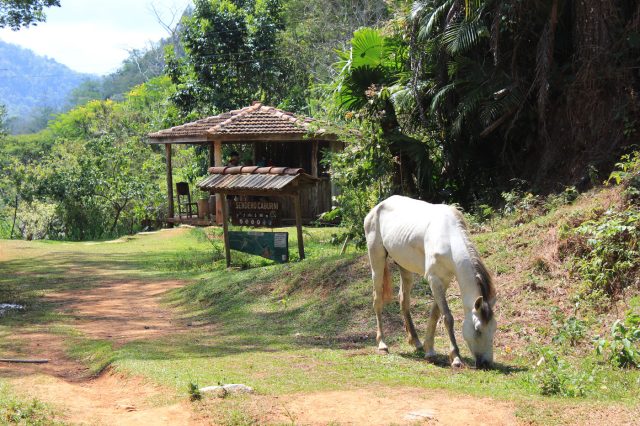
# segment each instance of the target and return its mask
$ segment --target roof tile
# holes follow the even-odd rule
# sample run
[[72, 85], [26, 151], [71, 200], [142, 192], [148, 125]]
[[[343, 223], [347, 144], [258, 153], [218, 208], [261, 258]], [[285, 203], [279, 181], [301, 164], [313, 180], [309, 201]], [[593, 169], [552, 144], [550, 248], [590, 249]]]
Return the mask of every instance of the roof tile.
[[256, 102], [251, 106], [195, 121], [156, 132], [149, 135], [152, 139], [200, 137], [205, 140], [209, 138], [214, 139], [215, 135], [235, 135], [288, 134], [300, 136], [309, 133], [311, 124], [314, 120], [307, 117], [297, 117], [292, 113], [280, 110], [272, 107], [264, 106], [260, 102]]

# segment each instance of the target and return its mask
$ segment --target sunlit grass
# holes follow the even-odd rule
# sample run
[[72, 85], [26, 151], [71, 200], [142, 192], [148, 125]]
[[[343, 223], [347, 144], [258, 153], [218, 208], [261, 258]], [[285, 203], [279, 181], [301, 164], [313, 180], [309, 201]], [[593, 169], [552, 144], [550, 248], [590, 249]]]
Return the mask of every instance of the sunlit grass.
[[[454, 372], [443, 357], [437, 365], [427, 363], [406, 344], [397, 301], [385, 307], [385, 322], [392, 355], [378, 356], [374, 344], [375, 321], [372, 314], [370, 275], [364, 252], [350, 248], [346, 255], [340, 255], [340, 246], [331, 244], [334, 228], [305, 229], [306, 261], [298, 262], [295, 228], [287, 228], [292, 262], [280, 265], [259, 257], [233, 252], [233, 267], [228, 271], [222, 255], [221, 231], [213, 228], [174, 230], [128, 237], [119, 242], [75, 243], [2, 241], [4, 259], [0, 263], [0, 301], [23, 302], [29, 309], [3, 317], [0, 336], [10, 334], [13, 328], [47, 324], [65, 335], [70, 355], [88, 365], [95, 374], [109, 365], [124, 373], [140, 375], [166, 386], [186, 398], [189, 384], [246, 383], [262, 394], [274, 395], [375, 385], [400, 386], [434, 389], [514, 401], [517, 415], [527, 420], [561, 411], [564, 404], [601, 404], [613, 402], [635, 405], [639, 397], [640, 374], [636, 371], [614, 370], [600, 364], [591, 351], [568, 357], [578, 369], [593, 371], [593, 383], [586, 397], [576, 400], [540, 396], [536, 378], [537, 346], [549, 339], [549, 324], [535, 324], [535, 334], [524, 324], [513, 319], [523, 302], [544, 313], [554, 306], [546, 299], [523, 292], [524, 299], [504, 297], [500, 302], [499, 320], [502, 333], [522, 336], [510, 347], [499, 342], [496, 348], [497, 370], [481, 371], [469, 368]], [[165, 295], [164, 302], [174, 310], [179, 320], [190, 325], [189, 331], [155, 340], [134, 341], [118, 347], [107, 341], [90, 339], [73, 330], [73, 321], [58, 312], [55, 306], [42, 302], [42, 295], [51, 292], [89, 288], [99, 284], [106, 276], [137, 280], [181, 279], [186, 285]], [[510, 289], [527, 284], [534, 278], [541, 287], [552, 285], [554, 278], [521, 272], [543, 243], [535, 239], [538, 227], [552, 226], [542, 219], [517, 228], [497, 227], [473, 238], [495, 276], [510, 276]], [[431, 299], [427, 284], [420, 280], [414, 290], [413, 312], [419, 331], [423, 331]], [[461, 304], [453, 289], [450, 302], [460, 326]], [[438, 353], [445, 354], [448, 344], [439, 328], [436, 343]], [[468, 364], [473, 363], [460, 336], [461, 348]], [[0, 343], [0, 351], [9, 349]]]

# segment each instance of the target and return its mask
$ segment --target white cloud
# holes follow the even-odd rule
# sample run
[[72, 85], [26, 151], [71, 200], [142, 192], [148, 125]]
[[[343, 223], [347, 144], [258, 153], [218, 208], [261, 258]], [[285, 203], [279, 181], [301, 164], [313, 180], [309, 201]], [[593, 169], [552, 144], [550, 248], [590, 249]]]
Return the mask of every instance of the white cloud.
[[[112, 0], [108, 1], [90, 0], [62, 0], [62, 7], [49, 9], [47, 23], [14, 32], [7, 29], [0, 30], [0, 39], [28, 48], [41, 55], [49, 56], [77, 71], [98, 74], [106, 74], [115, 70], [128, 55], [127, 50], [144, 47], [151, 41], [156, 41], [167, 35], [154, 16], [148, 0]], [[172, 10], [182, 11], [190, 1], [187, 0], [154, 0], [157, 11], [164, 12], [165, 19], [169, 19]]]

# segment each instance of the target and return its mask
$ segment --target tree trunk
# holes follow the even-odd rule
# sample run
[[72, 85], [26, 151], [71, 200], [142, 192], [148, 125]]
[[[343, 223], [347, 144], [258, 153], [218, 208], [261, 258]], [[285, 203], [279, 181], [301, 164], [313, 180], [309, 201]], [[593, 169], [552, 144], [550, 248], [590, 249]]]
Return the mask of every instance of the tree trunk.
[[14, 210], [13, 221], [10, 235], [10, 239], [14, 239], [13, 238], [15, 227], [17, 217], [17, 213], [19, 204], [19, 196], [16, 192], [15, 201], [15, 206]]
[[113, 223], [110, 230], [110, 234], [113, 235], [115, 231], [119, 218], [123, 209], [125, 208], [126, 204], [126, 202], [124, 205], [120, 207], [116, 205], [116, 215]]

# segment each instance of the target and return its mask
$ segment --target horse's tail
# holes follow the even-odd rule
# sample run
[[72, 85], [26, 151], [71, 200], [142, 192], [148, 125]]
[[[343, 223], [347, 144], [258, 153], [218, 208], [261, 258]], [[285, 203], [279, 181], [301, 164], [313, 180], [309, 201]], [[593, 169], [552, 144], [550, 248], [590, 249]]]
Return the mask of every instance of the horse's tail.
[[392, 279], [388, 263], [385, 259], [385, 265], [383, 275], [383, 292], [382, 297], [384, 303], [388, 303], [393, 300], [392, 291]]

